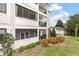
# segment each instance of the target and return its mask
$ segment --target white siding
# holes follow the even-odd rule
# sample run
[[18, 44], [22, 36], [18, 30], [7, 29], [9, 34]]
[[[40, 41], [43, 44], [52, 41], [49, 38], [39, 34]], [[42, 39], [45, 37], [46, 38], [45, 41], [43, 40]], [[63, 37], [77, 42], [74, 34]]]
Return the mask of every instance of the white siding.
[[32, 20], [25, 18], [16, 17], [15, 20], [15, 25], [22, 25], [26, 26], [24, 25], [28, 26], [32, 26], [35, 27], [33, 26], [37, 27], [38, 25], [38, 21], [34, 20]]
[[64, 35], [64, 31], [62, 30], [57, 30], [56, 28], [56, 34], [59, 35]]

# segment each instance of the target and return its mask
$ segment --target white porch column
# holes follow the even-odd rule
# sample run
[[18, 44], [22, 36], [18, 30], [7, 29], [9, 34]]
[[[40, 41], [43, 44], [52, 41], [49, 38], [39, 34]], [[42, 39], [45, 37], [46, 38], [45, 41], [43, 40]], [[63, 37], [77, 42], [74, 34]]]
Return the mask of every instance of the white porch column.
[[8, 29], [7, 29], [9, 33], [11, 33], [14, 37], [15, 39], [15, 3], [9, 3], [7, 9], [8, 7], [8, 13], [10, 21], [10, 25]]
[[39, 29], [37, 29], [37, 36], [39, 40]]
[[48, 38], [48, 29], [46, 29], [46, 38]]
[[48, 33], [49, 35], [48, 31], [48, 27], [49, 29], [48, 24], [49, 20], [48, 9], [48, 4], [47, 6], [47, 23], [46, 27], [47, 25], [46, 32], [46, 36], [48, 39]]
[[[37, 17], [38, 23], [37, 34], [38, 40], [39, 38], [39, 12], [38, 12]], [[38, 4], [38, 9], [39, 11], [39, 2]]]

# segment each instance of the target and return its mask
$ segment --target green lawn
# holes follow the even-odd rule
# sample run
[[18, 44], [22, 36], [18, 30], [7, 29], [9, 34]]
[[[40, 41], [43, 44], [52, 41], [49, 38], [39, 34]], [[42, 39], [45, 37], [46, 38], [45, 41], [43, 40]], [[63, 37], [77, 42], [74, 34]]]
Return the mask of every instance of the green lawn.
[[52, 45], [52, 47], [46, 47], [39, 51], [40, 52], [36, 51], [39, 52], [35, 55], [42, 56], [79, 56], [79, 41], [76, 41], [78, 40], [74, 37], [70, 36], [65, 36], [65, 41], [63, 43]]

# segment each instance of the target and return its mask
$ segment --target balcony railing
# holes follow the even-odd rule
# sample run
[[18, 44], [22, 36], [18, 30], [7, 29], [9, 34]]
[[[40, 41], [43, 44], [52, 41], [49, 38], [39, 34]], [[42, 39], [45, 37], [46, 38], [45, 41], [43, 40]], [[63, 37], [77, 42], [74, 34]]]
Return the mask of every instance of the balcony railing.
[[47, 14], [46, 11], [47, 10], [41, 7], [39, 7], [39, 10], [45, 14]]
[[46, 27], [46, 22], [39, 21], [39, 26], [44, 27]]

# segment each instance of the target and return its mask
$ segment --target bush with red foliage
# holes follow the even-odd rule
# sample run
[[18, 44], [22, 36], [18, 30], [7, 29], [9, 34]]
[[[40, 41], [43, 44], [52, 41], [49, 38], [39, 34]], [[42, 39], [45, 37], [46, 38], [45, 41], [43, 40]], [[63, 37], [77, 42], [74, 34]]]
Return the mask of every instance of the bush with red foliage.
[[58, 36], [54, 37], [50, 37], [48, 38], [48, 42], [54, 44], [62, 42], [65, 40], [64, 36]]
[[56, 36], [56, 40], [59, 40], [59, 42], [63, 42], [65, 40], [64, 36]]
[[50, 37], [47, 39], [45, 39], [41, 40], [41, 44], [44, 46], [49, 46], [48, 42], [49, 43], [54, 44], [62, 43], [65, 39], [64, 36], [58, 36], [54, 37]]
[[46, 39], [44, 39], [40, 41], [41, 44], [46, 47], [48, 46], [48, 40]]

